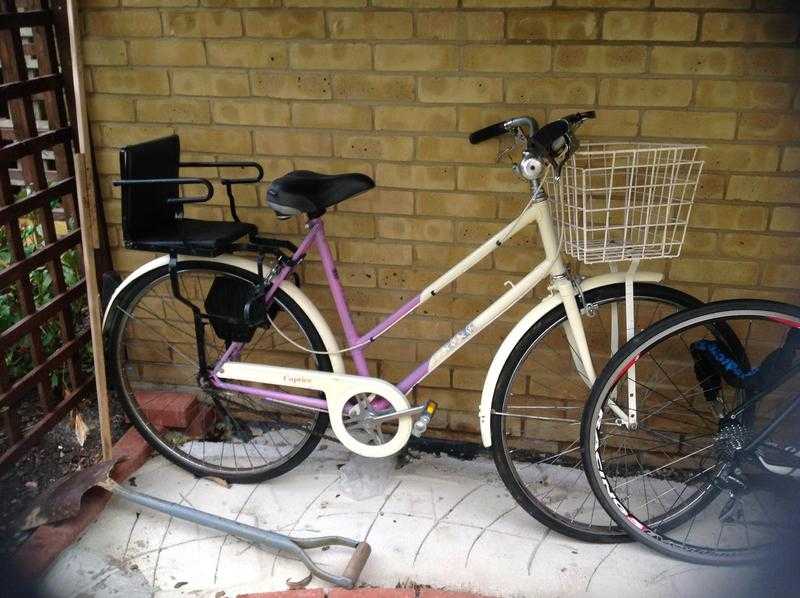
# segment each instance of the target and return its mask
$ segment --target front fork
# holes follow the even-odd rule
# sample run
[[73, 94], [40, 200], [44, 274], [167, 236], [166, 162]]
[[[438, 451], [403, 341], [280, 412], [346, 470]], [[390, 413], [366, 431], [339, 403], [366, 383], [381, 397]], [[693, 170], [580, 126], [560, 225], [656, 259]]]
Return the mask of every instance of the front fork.
[[[553, 275], [552, 288], [557, 291], [565, 307], [567, 321], [563, 327], [571, 352], [573, 363], [589, 389], [595, 383], [596, 375], [586, 337], [580, 310], [575, 297], [576, 286], [566, 269], [563, 273]], [[620, 424], [631, 430], [637, 429], [637, 406], [635, 363], [627, 373], [627, 411], [616, 403], [616, 394], [609, 403], [609, 407], [616, 415]], [[628, 341], [635, 335], [635, 311], [633, 289], [635, 275], [639, 264], [639, 260], [633, 260], [626, 274], [625, 283], [625, 320], [626, 340]], [[615, 305], [611, 315], [610, 348], [613, 355], [620, 347], [619, 316]], [[588, 316], [592, 317], [591, 308], [584, 303]], [[612, 265], [611, 270], [616, 272], [616, 265]]]

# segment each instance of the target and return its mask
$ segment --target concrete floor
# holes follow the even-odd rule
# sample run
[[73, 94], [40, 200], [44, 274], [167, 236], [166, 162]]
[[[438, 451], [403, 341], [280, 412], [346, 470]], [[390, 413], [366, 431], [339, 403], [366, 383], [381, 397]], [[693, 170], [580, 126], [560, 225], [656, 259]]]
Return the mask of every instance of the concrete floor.
[[[696, 596], [737, 595], [753, 571], [706, 568], [667, 559], [635, 544], [607, 545], [584, 544], [551, 532], [518, 508], [503, 486], [490, 459], [482, 457], [472, 461], [426, 455], [397, 470], [392, 459], [375, 462], [347, 454], [338, 445], [322, 445], [305, 463], [286, 475], [258, 485], [239, 485], [227, 488], [208, 480], [199, 480], [156, 456], [136, 472], [134, 483], [140, 491], [257, 526], [299, 536], [336, 534], [368, 540], [374, 550], [359, 581], [370, 586], [394, 587], [399, 583], [413, 583], [496, 596], [550, 596], [599, 595]], [[80, 540], [61, 555], [44, 581], [58, 597], [97, 596], [173, 596], [232, 597], [241, 593], [287, 589], [287, 579], [298, 580], [307, 574], [301, 564], [221, 533], [148, 511], [115, 498]], [[321, 565], [339, 573], [351, 552], [333, 548], [311, 553]], [[324, 586], [315, 578], [309, 587]]]

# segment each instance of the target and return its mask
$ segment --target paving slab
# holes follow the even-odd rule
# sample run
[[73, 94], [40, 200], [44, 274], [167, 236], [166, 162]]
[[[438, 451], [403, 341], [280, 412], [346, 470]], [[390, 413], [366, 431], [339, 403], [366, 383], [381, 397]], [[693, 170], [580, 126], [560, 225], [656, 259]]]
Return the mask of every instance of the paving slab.
[[[638, 595], [680, 597], [718, 595], [727, 590], [730, 597], [755, 573], [748, 568], [718, 569], [691, 565], [664, 558], [636, 544], [596, 545], [575, 541], [548, 530], [524, 512], [507, 493], [489, 457], [481, 456], [471, 461], [424, 454], [398, 470], [392, 460], [373, 461], [349, 454], [336, 445], [327, 444], [290, 473], [257, 485], [236, 485], [226, 488], [209, 480], [197, 479], [159, 457], [153, 457], [136, 472], [134, 482], [140, 491], [264, 528], [298, 536], [341, 535], [368, 541], [374, 549], [359, 582], [373, 587], [420, 586], [492, 596]], [[49, 587], [57, 587], [64, 598], [89, 595], [100, 578], [105, 587], [129, 588], [119, 595], [163, 598], [176, 596], [223, 597], [287, 590], [287, 580], [301, 580], [307, 572], [300, 563], [227, 535], [136, 506], [114, 497], [100, 516], [71, 548], [63, 553], [45, 579]], [[351, 551], [334, 547], [310, 553], [319, 564], [336, 572], [343, 570]], [[327, 587], [314, 578], [308, 589]]]

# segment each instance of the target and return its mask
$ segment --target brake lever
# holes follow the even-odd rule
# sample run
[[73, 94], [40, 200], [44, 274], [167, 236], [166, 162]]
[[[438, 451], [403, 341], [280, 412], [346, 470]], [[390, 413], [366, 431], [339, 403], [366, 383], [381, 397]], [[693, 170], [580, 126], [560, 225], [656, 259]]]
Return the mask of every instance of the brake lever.
[[499, 151], [496, 158], [496, 163], [499, 163], [504, 157], [509, 156], [509, 161], [514, 164], [514, 160], [508, 155], [515, 150], [517, 146], [525, 146], [527, 143], [527, 137], [521, 127], [515, 127], [513, 133], [513, 143], [509, 146]]

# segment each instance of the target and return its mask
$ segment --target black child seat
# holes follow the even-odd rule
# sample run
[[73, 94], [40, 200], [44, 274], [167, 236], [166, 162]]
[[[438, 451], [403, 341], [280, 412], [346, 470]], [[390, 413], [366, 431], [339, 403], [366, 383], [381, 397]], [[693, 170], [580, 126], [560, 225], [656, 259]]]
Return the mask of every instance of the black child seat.
[[[257, 183], [264, 176], [260, 165], [250, 162], [194, 162], [180, 163], [180, 137], [174, 135], [125, 147], [120, 150], [121, 181], [115, 181], [113, 185], [122, 187], [122, 224], [125, 247], [133, 249], [176, 254], [215, 256], [227, 252], [231, 245], [243, 237], [257, 235], [257, 226], [239, 221], [236, 211], [231, 186], [242, 183]], [[213, 196], [213, 188], [207, 179], [179, 177], [180, 166], [205, 166], [209, 167], [230, 166], [256, 168], [257, 177], [221, 180], [228, 193], [233, 221], [212, 221], [183, 218], [183, 204], [206, 202]], [[203, 185], [207, 191], [204, 196], [178, 196], [179, 185]]]
[[375, 187], [374, 181], [368, 176], [356, 173], [336, 175], [326, 175], [298, 169], [274, 180], [267, 191], [268, 206], [274, 210], [282, 217], [287, 217], [305, 213], [314, 218], [323, 214], [327, 208]]

